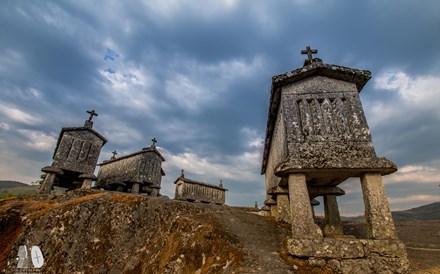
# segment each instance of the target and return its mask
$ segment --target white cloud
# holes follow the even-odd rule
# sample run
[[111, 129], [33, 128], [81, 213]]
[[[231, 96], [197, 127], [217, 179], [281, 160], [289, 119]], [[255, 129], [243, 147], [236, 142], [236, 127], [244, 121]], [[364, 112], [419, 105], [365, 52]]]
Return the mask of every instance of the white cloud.
[[215, 97], [208, 89], [206, 89], [198, 85], [184, 75], [177, 75], [172, 79], [166, 81], [165, 86], [165, 90], [170, 99], [171, 99], [178, 105], [184, 108], [191, 110], [195, 110], [201, 105]]
[[18, 132], [23, 136], [29, 140], [25, 144], [30, 148], [40, 151], [47, 152], [53, 151], [55, 147], [56, 141], [57, 140], [54, 136], [48, 135], [45, 133], [41, 131], [30, 130], [24, 129], [18, 129]]
[[6, 116], [13, 121], [30, 125], [34, 125], [39, 123], [41, 122], [41, 118], [37, 115], [33, 114], [30, 114], [19, 109], [13, 106], [8, 106], [0, 103], [0, 112], [4, 115]]
[[100, 126], [102, 135], [106, 137], [107, 140], [109, 140], [111, 146], [116, 145], [129, 145], [138, 142], [142, 141], [144, 135], [139, 131], [139, 127], [134, 128], [134, 127], [129, 126], [122, 121], [118, 119], [118, 115], [109, 115], [104, 116], [100, 117]]
[[251, 129], [247, 127], [240, 129], [240, 131], [241, 135], [245, 138], [246, 142], [248, 148], [253, 148], [257, 149], [262, 150], [264, 144], [264, 140], [262, 136], [263, 135], [258, 134], [258, 133], [255, 129]]
[[[416, 195], [411, 195], [403, 197], [389, 197], [388, 199], [390, 203], [391, 204], [396, 207], [397, 207], [398, 204], [409, 204], [413, 203], [426, 204], [440, 201], [440, 195], [423, 194], [420, 194]], [[407, 209], [409, 208], [404, 208]]]
[[13, 180], [25, 183], [30, 183], [35, 181], [39, 179], [39, 175], [41, 174], [40, 169], [49, 164], [42, 162], [38, 161], [34, 161], [27, 158], [21, 158], [14, 154], [2, 149], [2, 151], [0, 154], [0, 175], [2, 180]]
[[402, 167], [395, 173], [391, 175], [386, 177], [387, 178], [385, 182], [388, 184], [401, 183], [406, 182], [411, 183], [415, 185], [420, 184], [440, 184], [440, 166], [436, 165], [431, 166], [415, 165], [409, 165]]
[[245, 81], [247, 77], [251, 77], [259, 74], [264, 67], [262, 58], [257, 57], [249, 62], [234, 59], [229, 61], [223, 61], [216, 64], [202, 64], [195, 61], [185, 60], [176, 64], [175, 67], [182, 66], [182, 73], [176, 74], [174, 70], [168, 72], [168, 78], [165, 83], [165, 90], [169, 98], [174, 104], [190, 111], [197, 111], [203, 106], [208, 105], [216, 100], [220, 100], [222, 95], [229, 92], [241, 92], [230, 88], [234, 81]]
[[213, 20], [233, 10], [237, 5], [237, 0], [227, 0], [207, 2], [202, 0], [185, 2], [174, 0], [160, 0], [154, 1], [148, 0], [144, 0], [143, 3], [145, 7], [149, 10], [157, 21], [162, 21], [164, 24], [164, 20], [172, 22], [180, 17], [178, 16], [182, 14], [186, 15], [191, 14], [202, 20]]
[[260, 151], [248, 151], [238, 155], [233, 156], [229, 155], [223, 156], [201, 156], [195, 153], [187, 151], [179, 154], [173, 154], [163, 149], [163, 154], [166, 159], [164, 165], [167, 170], [178, 170], [183, 169], [206, 180], [211, 180], [218, 181], [219, 179], [239, 181], [246, 183], [260, 181], [264, 180], [258, 173], [261, 161], [261, 155]]
[[10, 129], [10, 128], [9, 124], [3, 122], [1, 123], [0, 124], [0, 129], [2, 130], [6, 130], [6, 131]]
[[[437, 115], [437, 118], [440, 118], [440, 109], [438, 106], [438, 102], [440, 102], [440, 94], [439, 90], [440, 84], [440, 76], [421, 76], [413, 77], [401, 71], [395, 72], [387, 72], [377, 77], [374, 83], [374, 88], [384, 90], [397, 92], [400, 100], [399, 104], [393, 104], [394, 108], [389, 110], [390, 111], [396, 110], [397, 107], [401, 109], [400, 113], [404, 111], [409, 111], [414, 114], [414, 110], [421, 109], [430, 110]], [[383, 105], [374, 111], [382, 111], [386, 108]]]
[[11, 49], [7, 49], [2, 52], [4, 53], [0, 53], [0, 72], [5, 75], [6, 75], [12, 71], [16, 71], [20, 68], [21, 68], [25, 61], [22, 54], [19, 52], [15, 50]]
[[139, 111], [144, 111], [152, 114], [151, 108], [161, 105], [161, 102], [155, 101], [155, 97], [152, 91], [152, 87], [155, 81], [154, 77], [142, 67], [137, 67], [133, 65], [120, 63], [112, 64], [105, 68], [100, 70], [100, 73], [107, 81], [103, 83], [104, 89], [111, 98], [111, 101], [114, 105], [133, 108]]

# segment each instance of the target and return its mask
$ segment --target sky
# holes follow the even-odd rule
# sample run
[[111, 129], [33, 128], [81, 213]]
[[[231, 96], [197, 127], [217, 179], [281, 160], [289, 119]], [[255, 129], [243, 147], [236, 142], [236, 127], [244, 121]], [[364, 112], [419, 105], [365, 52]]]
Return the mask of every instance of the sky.
[[[99, 162], [110, 158], [115, 149], [120, 157], [150, 145], [153, 137], [157, 138], [159, 150], [165, 158], [161, 194], [174, 197], [174, 182], [184, 168], [186, 177], [218, 185], [220, 178], [228, 189], [226, 201], [229, 205], [253, 206], [256, 200], [261, 207], [265, 197], [264, 176], [260, 174], [272, 76], [302, 67], [305, 57], [299, 53], [308, 45], [318, 50], [317, 56], [325, 63], [372, 71], [373, 76], [361, 92], [361, 99], [378, 156], [384, 156], [397, 164], [399, 171], [383, 179], [392, 210], [400, 210], [440, 201], [440, 36], [438, 32], [440, 25], [440, 2], [435, 0], [368, 0], [358, 1], [336, 0], [245, 1], [233, 0], [205, 1], [150, 0], [140, 1], [7, 1], [0, 6], [0, 180], [15, 180], [30, 183], [39, 179], [42, 167], [49, 165], [61, 127], [82, 126], [88, 117], [86, 110], [94, 109], [100, 116], [94, 118], [94, 128], [109, 140], [102, 150]], [[342, 215], [358, 215], [363, 213], [363, 202], [359, 179], [355, 178], [340, 185], [347, 193], [338, 199]]]

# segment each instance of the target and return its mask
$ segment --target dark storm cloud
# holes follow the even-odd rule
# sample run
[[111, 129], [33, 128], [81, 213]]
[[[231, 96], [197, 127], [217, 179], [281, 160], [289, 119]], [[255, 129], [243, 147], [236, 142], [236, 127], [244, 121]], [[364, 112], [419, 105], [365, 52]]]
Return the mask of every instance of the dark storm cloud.
[[[0, 25], [3, 29], [0, 41], [0, 124], [1, 148], [19, 159], [27, 158], [49, 163], [53, 147], [48, 144], [56, 138], [61, 126], [81, 126], [87, 116], [85, 109], [96, 109], [100, 115], [95, 120], [95, 128], [109, 138], [101, 159], [114, 150], [128, 153], [149, 145], [152, 137], [158, 138], [160, 146], [166, 150], [170, 159], [165, 183], [173, 182], [181, 166], [208, 171], [198, 175], [199, 170], [188, 171], [201, 179], [216, 180], [223, 176], [230, 181], [230, 194], [241, 204], [263, 199], [263, 177], [258, 176], [268, 107], [271, 77], [302, 66], [304, 58], [299, 53], [307, 44], [319, 50], [318, 56], [328, 63], [370, 70], [376, 78], [391, 70], [407, 73], [416, 84], [421, 75], [440, 75], [440, 37], [435, 34], [440, 21], [436, 13], [440, 6], [437, 1], [427, 1], [422, 5], [413, 1], [347, 1], [335, 0], [326, 2], [310, 1], [197, 1], [186, 4], [172, 1], [30, 2], [5, 1], [0, 9]], [[439, 149], [432, 149], [439, 135], [438, 118], [417, 104], [417, 112], [408, 117], [399, 113], [399, 108], [409, 109], [407, 102], [408, 94], [380, 90], [372, 79], [361, 94], [378, 152], [403, 166], [436, 161]], [[19, 123], [4, 113], [15, 109], [38, 119], [30, 123]], [[240, 197], [250, 182], [256, 185], [253, 196]], [[241, 172], [233, 165], [243, 167], [243, 174], [256, 174], [233, 179]], [[394, 113], [382, 122], [380, 112]], [[37, 168], [34, 174], [26, 173], [26, 177], [37, 176]], [[379, 102], [385, 107], [376, 108]]]

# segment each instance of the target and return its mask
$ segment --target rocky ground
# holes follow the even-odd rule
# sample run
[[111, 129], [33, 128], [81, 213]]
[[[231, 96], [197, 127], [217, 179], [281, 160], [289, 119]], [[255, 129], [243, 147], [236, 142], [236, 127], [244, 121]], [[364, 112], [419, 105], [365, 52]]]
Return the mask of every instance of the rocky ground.
[[[165, 197], [150, 198], [139, 195], [93, 191], [75, 191], [59, 196], [36, 196], [29, 198], [12, 199], [0, 201], [0, 271], [13, 273], [17, 265], [16, 256], [20, 245], [39, 246], [44, 254], [45, 262], [41, 273], [296, 273], [300, 272], [286, 253], [284, 243], [289, 234], [289, 225], [276, 223], [272, 218], [260, 216], [251, 211], [238, 208], [181, 202], [171, 200]], [[440, 222], [405, 222], [396, 224], [399, 236], [406, 244], [413, 273], [440, 273]], [[362, 237], [365, 232], [365, 223], [346, 223], [344, 229], [346, 233]]]

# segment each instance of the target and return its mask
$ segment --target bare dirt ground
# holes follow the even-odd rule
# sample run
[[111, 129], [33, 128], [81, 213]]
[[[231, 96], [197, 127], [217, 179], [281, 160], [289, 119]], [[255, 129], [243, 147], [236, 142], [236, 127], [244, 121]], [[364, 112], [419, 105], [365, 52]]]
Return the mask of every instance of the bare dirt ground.
[[401, 240], [406, 244], [408, 256], [414, 273], [440, 273], [440, 221], [409, 221], [405, 222], [400, 222], [396, 223], [397, 232]]

